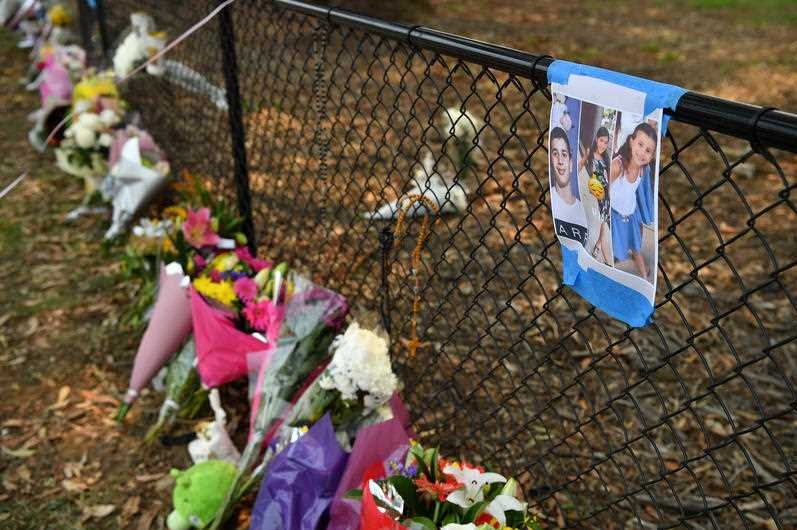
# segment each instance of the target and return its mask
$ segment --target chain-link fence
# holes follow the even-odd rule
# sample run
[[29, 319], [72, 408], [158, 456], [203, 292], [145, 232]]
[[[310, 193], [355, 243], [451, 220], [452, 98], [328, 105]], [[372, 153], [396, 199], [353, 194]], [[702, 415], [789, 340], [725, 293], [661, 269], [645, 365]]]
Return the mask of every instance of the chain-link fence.
[[[482, 462], [521, 479], [530, 502], [552, 528], [797, 528], [797, 438], [797, 347], [795, 327], [797, 280], [797, 213], [793, 198], [797, 165], [797, 115], [687, 93], [674, 113], [662, 151], [659, 204], [659, 258], [655, 323], [633, 330], [597, 310], [561, 284], [561, 253], [553, 229], [548, 193], [546, 135], [551, 98], [544, 79], [550, 59], [417, 27], [404, 26], [303, 2], [239, 0], [167, 57], [200, 77], [141, 77], [128, 83], [123, 93], [178, 166], [209, 177], [251, 217], [259, 253], [286, 261], [348, 296], [357, 310], [381, 311], [394, 339], [394, 357], [420, 440], [441, 445], [442, 451]], [[421, 219], [411, 219], [407, 233], [391, 242], [394, 222], [365, 214], [437, 178], [448, 184], [439, 202], [461, 207], [435, 216], [416, 271], [410, 266]], [[107, 1], [100, 22], [112, 47], [122, 36], [132, 11], [147, 11], [174, 38], [218, 4], [212, 1]], [[419, 297], [417, 356], [410, 357], [412, 304]], [[462, 146], [456, 127], [473, 127], [473, 140]], [[226, 106], [215, 103], [208, 86], [225, 91]]]

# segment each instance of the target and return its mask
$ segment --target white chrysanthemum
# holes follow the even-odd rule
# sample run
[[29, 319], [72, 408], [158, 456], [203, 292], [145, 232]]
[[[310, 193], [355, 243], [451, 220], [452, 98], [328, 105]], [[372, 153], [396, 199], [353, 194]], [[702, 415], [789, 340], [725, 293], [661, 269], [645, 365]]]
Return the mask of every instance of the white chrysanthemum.
[[146, 59], [146, 55], [145, 51], [141, 45], [139, 36], [134, 32], [130, 32], [118, 47], [113, 58], [113, 66], [116, 76], [120, 78], [125, 76], [135, 68], [136, 64]]
[[[165, 38], [160, 34], [154, 34], [154, 23], [148, 15], [139, 13], [131, 15], [131, 20], [134, 30], [126, 36], [115, 52], [113, 60], [114, 73], [120, 78], [127, 75], [140, 64], [146, 61], [165, 46]], [[159, 66], [150, 65], [147, 69], [152, 75], [159, 75]]]
[[88, 128], [96, 131], [98, 129], [101, 127], [102, 123], [98, 114], [90, 112], [85, 112], [80, 114], [77, 121], [77, 126]]
[[120, 120], [120, 118], [116, 112], [112, 109], [104, 109], [99, 116], [101, 123], [107, 127], [112, 127], [117, 124]]
[[113, 139], [111, 135], [107, 133], [101, 133], [98, 139], [98, 145], [102, 147], [110, 147], [112, 143]]
[[355, 400], [359, 391], [365, 393], [364, 404], [366, 409], [373, 409], [385, 403], [396, 390], [397, 379], [391, 368], [387, 341], [372, 331], [362, 328], [355, 322], [349, 326], [344, 334], [336, 338], [332, 346], [334, 353], [332, 360], [319, 382], [320, 386], [325, 389], [337, 389], [345, 400]]
[[96, 140], [96, 132], [91, 128], [78, 123], [74, 128], [74, 138], [78, 147], [88, 149], [94, 147]]

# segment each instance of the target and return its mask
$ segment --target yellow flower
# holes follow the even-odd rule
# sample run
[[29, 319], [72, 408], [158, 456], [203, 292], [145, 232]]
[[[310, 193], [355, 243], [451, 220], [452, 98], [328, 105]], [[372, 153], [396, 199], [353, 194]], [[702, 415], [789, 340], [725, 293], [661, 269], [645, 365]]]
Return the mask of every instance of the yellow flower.
[[70, 22], [70, 16], [68, 12], [63, 5], [59, 4], [55, 4], [47, 13], [47, 17], [54, 26], [58, 26], [62, 27], [67, 26]]
[[101, 74], [85, 78], [76, 84], [73, 90], [73, 105], [78, 102], [84, 100], [94, 101], [100, 97], [109, 97], [115, 99], [119, 97], [118, 90], [111, 77]]
[[203, 276], [194, 280], [193, 284], [195, 289], [201, 294], [205, 296], [213, 299], [225, 305], [230, 307], [236, 302], [237, 298], [232, 283], [228, 280], [218, 283], [214, 283], [208, 278]]
[[177, 251], [172, 241], [169, 237], [164, 237], [163, 239], [162, 246], [161, 248], [163, 253], [165, 253], [172, 254], [177, 252]]
[[162, 216], [166, 219], [174, 219], [176, 224], [180, 224], [186, 219], [187, 215], [186, 209], [180, 206], [169, 206], [163, 210]]
[[214, 258], [211, 263], [212, 268], [217, 271], [222, 272], [228, 271], [232, 269], [239, 263], [239, 258], [235, 254], [231, 252], [227, 252], [219, 255]]

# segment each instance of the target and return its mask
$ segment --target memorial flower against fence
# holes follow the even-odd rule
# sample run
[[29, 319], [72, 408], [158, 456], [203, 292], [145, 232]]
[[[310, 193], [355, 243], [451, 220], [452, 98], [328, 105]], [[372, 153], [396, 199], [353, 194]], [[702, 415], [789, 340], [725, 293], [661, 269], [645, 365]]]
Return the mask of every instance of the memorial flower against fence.
[[[134, 13], [130, 15], [131, 23], [131, 30], [124, 38], [115, 51], [112, 62], [114, 71], [118, 78], [123, 78], [139, 66], [147, 61], [162, 49], [166, 43], [166, 33], [155, 31], [155, 25], [152, 17], [144, 13]], [[155, 63], [147, 66], [146, 71], [152, 75], [161, 75], [162, 67]]]
[[294, 286], [293, 296], [286, 303], [283, 317], [275, 343], [276, 347], [268, 360], [253, 354], [255, 385], [251, 408], [251, 424], [249, 440], [242, 453], [235, 479], [224, 503], [220, 509], [214, 522], [215, 529], [230, 515], [232, 508], [242, 496], [258, 483], [268, 462], [262, 459], [262, 450], [273, 437], [290, 404], [298, 399], [303, 389], [320, 374], [330, 354], [330, 345], [341, 328], [348, 311], [347, 299], [332, 291], [321, 288], [295, 273], [289, 277]]
[[251, 530], [266, 530], [274, 527], [273, 520], [278, 519], [282, 528], [315, 528], [332, 502], [347, 462], [351, 444], [363, 427], [391, 419], [393, 414], [388, 402], [398, 388], [398, 380], [391, 367], [386, 334], [361, 327], [354, 321], [343, 334], [336, 337], [329, 349], [332, 357], [320, 376], [311, 381], [295, 403], [286, 408], [285, 421], [269, 444], [263, 463], [266, 467], [252, 514]]
[[362, 490], [352, 490], [348, 496], [362, 499], [360, 529], [388, 529], [449, 530], [540, 529], [536, 519], [528, 513], [527, 504], [520, 499], [519, 485], [515, 480], [462, 461], [448, 460], [440, 456], [437, 449], [425, 449], [414, 441], [404, 456], [376, 463], [363, 474]]
[[108, 157], [113, 137], [113, 127], [121, 122], [123, 116], [115, 109], [108, 108], [97, 112], [83, 112], [73, 117], [70, 125], [66, 128], [63, 139], [55, 152], [58, 167], [67, 173], [84, 179], [86, 200], [91, 200], [108, 170]]
[[385, 334], [360, 327], [357, 322], [353, 322], [342, 335], [336, 337], [330, 348], [333, 357], [323, 372], [302, 395], [294, 406], [286, 423], [293, 428], [315, 423], [327, 412], [331, 413], [332, 420], [338, 432], [354, 434], [362, 420], [372, 414], [390, 416], [389, 411], [380, 410], [397, 390], [398, 380], [392, 369], [388, 349], [388, 341]]
[[[154, 236], [159, 243], [146, 247], [148, 254], [137, 254], [132, 250], [125, 260], [141, 272], [144, 284], [154, 281], [151, 275], [158, 271], [159, 277], [157, 295], [151, 317], [136, 356], [128, 390], [116, 418], [123, 419], [138, 394], [181, 347], [192, 331], [192, 307], [189, 287], [192, 279], [200, 276], [207, 266], [218, 255], [230, 252], [246, 244], [246, 237], [239, 231], [242, 223], [233, 208], [224, 201], [216, 198], [202, 181], [185, 173], [182, 184], [176, 185], [181, 205], [166, 208], [159, 220], [148, 220], [138, 227], [137, 233]], [[190, 378], [196, 375], [189, 371], [184, 377]]]
[[117, 87], [107, 75], [88, 72], [73, 88], [71, 112], [63, 139], [55, 150], [56, 163], [59, 168], [69, 174], [84, 180], [84, 200], [82, 206], [69, 214], [68, 218], [76, 217], [89, 209], [89, 205], [103, 202], [99, 190], [100, 184], [108, 171], [108, 158], [115, 128], [121, 125], [125, 112], [125, 104], [119, 97]]
[[105, 239], [111, 239], [120, 235], [127, 227], [132, 220], [164, 187], [170, 172], [170, 165], [163, 152], [158, 146], [150, 134], [135, 125], [129, 125], [123, 129], [116, 130], [110, 149], [109, 158], [110, 170], [102, 186], [103, 196], [112, 203], [112, 223], [106, 232]]
[[[48, 46], [42, 48], [39, 53], [39, 59], [36, 63], [35, 71], [40, 72], [38, 78], [29, 86], [38, 88], [40, 95], [41, 107], [29, 115], [29, 119], [35, 124], [28, 134], [29, 142], [41, 153], [47, 148], [46, 142], [51, 133], [66, 116], [70, 108], [72, 100], [73, 83], [77, 82], [85, 69], [85, 51], [78, 46]], [[57, 146], [63, 137], [63, 131], [57, 131], [50, 140], [50, 145]]]

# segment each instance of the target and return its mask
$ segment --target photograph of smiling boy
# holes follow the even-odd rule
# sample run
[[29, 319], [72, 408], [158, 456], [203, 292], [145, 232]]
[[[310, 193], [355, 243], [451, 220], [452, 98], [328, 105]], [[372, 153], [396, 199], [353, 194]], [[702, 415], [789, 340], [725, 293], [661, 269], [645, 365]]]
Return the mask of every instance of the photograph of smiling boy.
[[574, 172], [575, 166], [572, 147], [568, 135], [565, 130], [560, 127], [552, 127], [549, 138], [549, 168], [551, 183], [551, 203], [556, 235], [577, 241], [583, 245], [588, 236], [587, 221], [582, 204], [574, 189]]
[[617, 112], [616, 110], [582, 102], [579, 141], [578, 181], [580, 196], [587, 220], [588, 235], [585, 246], [590, 255], [598, 261], [610, 266], [614, 264], [612, 249], [610, 225], [611, 221], [610, 206], [609, 173], [611, 155]]
[[611, 214], [610, 225], [615, 268], [634, 274], [653, 284], [655, 272], [651, 267], [655, 263], [656, 241], [654, 211], [654, 194], [655, 162], [658, 145], [658, 124], [654, 121], [640, 121], [637, 115], [618, 113], [618, 142], [619, 147], [616, 151], [611, 163], [609, 183]]

